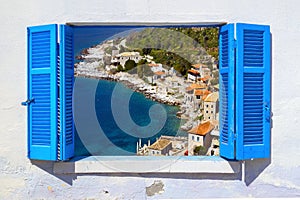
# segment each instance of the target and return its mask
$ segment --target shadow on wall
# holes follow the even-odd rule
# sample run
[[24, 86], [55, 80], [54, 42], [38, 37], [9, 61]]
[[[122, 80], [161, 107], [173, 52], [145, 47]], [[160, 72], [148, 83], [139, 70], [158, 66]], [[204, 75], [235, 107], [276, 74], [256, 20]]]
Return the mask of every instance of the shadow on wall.
[[56, 162], [50, 161], [45, 161], [31, 160], [31, 163], [36, 166], [38, 167], [49, 174], [61, 180], [70, 185], [74, 182], [72, 181], [77, 179], [77, 174], [54, 174], [53, 170], [54, 164]]
[[271, 159], [269, 158], [267, 159], [261, 159], [247, 160], [245, 163], [245, 183], [248, 187], [264, 170], [265, 169], [270, 165], [271, 161]]
[[54, 173], [54, 166], [55, 162], [51, 161], [43, 161], [31, 160], [31, 163], [44, 171], [61, 180], [70, 185], [74, 184], [73, 183], [73, 180], [76, 180], [78, 176], [86, 176], [86, 175], [98, 177], [107, 177], [111, 176], [112, 177], [131, 177], [154, 178], [163, 178], [180, 179], [201, 180], [199, 179], [212, 180], [241, 180], [242, 174], [240, 169], [238, 173], [224, 174], [226, 173], [154, 173], [156, 172], [150, 173], [121, 173], [123, 172], [117, 173], [89, 173], [85, 174], [79, 173], [75, 173], [75, 162], [69, 162], [68, 167], [71, 172], [66, 174], [60, 174]]
[[[161, 178], [182, 179], [199, 180], [203, 179], [208, 180], [242, 180], [243, 174], [241, 167], [238, 173], [227, 174], [221, 173], [120, 173], [91, 173], [85, 174], [79, 173], [75, 173], [75, 162], [68, 163], [68, 166], [70, 173], [64, 174], [60, 174], [54, 173], [54, 166], [55, 162], [51, 161], [40, 161], [32, 160], [31, 163], [36, 166], [55, 177], [61, 180], [70, 185], [72, 185], [74, 180], [76, 180], [78, 176], [86, 176], [86, 175], [98, 177], [107, 177], [111, 176], [118, 177], [132, 177], [155, 178]], [[245, 162], [245, 170], [244, 175], [245, 179], [245, 184], [248, 186], [262, 173], [271, 162], [271, 159], [256, 159], [254, 160], [249, 160]]]
[[[273, 114], [272, 109], [272, 98], [271, 99], [270, 106], [271, 111], [270, 124], [271, 128], [270, 137], [271, 144], [270, 142], [270, 158], [262, 159], [249, 160], [245, 161], [245, 183], [248, 187], [271, 163], [272, 153], [272, 136], [273, 122], [272, 118]], [[270, 83], [271, 89], [270, 87], [271, 97], [272, 97], [272, 73], [273, 64], [272, 61], [272, 46], [273, 40], [272, 33], [270, 33], [270, 50], [271, 48], [270, 55]]]

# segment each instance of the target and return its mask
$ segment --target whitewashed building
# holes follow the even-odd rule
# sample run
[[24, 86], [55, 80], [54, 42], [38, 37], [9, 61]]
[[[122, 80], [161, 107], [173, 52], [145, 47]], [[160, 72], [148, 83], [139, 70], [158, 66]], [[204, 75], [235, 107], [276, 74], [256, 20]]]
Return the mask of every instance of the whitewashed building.
[[127, 60], [132, 60], [136, 62], [134, 63], [137, 63], [143, 58], [141, 57], [139, 52], [122, 52], [124, 53], [117, 54], [117, 55], [112, 57], [111, 62], [111, 63], [115, 64], [119, 64], [123, 66], [124, 67]]

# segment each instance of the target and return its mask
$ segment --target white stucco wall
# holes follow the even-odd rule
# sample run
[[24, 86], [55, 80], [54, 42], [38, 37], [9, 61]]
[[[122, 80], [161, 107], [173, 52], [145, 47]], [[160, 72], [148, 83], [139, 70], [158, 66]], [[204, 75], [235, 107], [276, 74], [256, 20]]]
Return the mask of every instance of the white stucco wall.
[[[299, 146], [300, 136], [299, 131], [300, 125], [300, 69], [298, 65], [300, 42], [299, 38], [300, 22], [300, 0], [241, 0], [212, 0], [208, 1], [198, 0], [187, 1], [183, 0], [133, 0], [125, 1], [107, 0], [75, 1], [67, 0], [35, 1], [31, 0], [23, 1], [16, 0], [2, 1], [0, 11], [1, 34], [0, 41], [0, 128], [0, 199], [39, 199], [43, 198], [76, 199], [86, 198], [107, 199], [135, 199], [225, 197], [271, 197], [300, 196], [300, 159]], [[233, 180], [228, 176], [220, 176], [208, 177], [204, 175], [123, 175], [118, 176], [104, 175], [53, 176], [51, 166], [40, 163], [32, 164], [26, 157], [26, 109], [20, 106], [20, 102], [26, 99], [26, 27], [30, 25], [71, 22], [72, 21], [115, 22], [129, 21], [150, 22], [198, 22], [215, 21], [270, 24], [273, 38], [272, 59], [273, 68], [272, 79], [272, 104], [273, 108], [272, 153], [271, 164], [250, 184], [246, 184], [239, 180]], [[149, 196], [145, 188], [149, 186], [157, 180], [158, 188], [163, 187], [163, 193]], [[250, 180], [259, 170], [256, 165], [259, 161], [247, 162], [246, 168], [250, 169], [246, 175]]]

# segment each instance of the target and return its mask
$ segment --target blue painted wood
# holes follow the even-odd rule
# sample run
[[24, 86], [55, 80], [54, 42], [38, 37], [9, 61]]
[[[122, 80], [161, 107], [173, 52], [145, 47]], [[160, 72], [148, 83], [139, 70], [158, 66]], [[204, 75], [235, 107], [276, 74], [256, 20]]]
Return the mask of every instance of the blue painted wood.
[[30, 159], [47, 160], [57, 160], [57, 25], [46, 25], [40, 26], [28, 27], [28, 85], [28, 99], [34, 99], [28, 106], [28, 156]]
[[235, 64], [234, 41], [234, 24], [227, 24], [229, 25], [222, 26], [219, 33], [219, 67], [220, 75], [219, 82], [220, 88], [219, 92], [220, 96], [220, 156], [230, 159], [235, 159], [235, 148], [234, 142], [235, 122], [234, 114], [235, 98]]
[[59, 160], [66, 160], [74, 156], [74, 127], [72, 106], [72, 102], [74, 78], [74, 48], [73, 35], [73, 31], [72, 27], [64, 25], [60, 25], [60, 109], [60, 140], [59, 144], [60, 156]]
[[237, 133], [236, 154], [236, 160], [242, 160], [256, 158], [270, 158], [270, 87], [271, 89], [270, 80], [270, 27], [264, 25], [238, 24], [236, 25], [237, 45], [237, 53], [236, 57], [237, 61], [236, 72], [236, 88], [237, 92], [236, 97], [236, 108], [237, 124], [236, 129]]

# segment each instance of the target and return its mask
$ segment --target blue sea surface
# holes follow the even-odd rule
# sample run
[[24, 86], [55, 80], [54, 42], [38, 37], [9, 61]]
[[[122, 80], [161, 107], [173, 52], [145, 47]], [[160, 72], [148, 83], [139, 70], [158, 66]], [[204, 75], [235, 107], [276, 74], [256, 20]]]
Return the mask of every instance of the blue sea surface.
[[[186, 132], [179, 130], [180, 124], [180, 120], [175, 116], [179, 109], [177, 106], [171, 106], [158, 103], [146, 98], [143, 94], [135, 92], [120, 83], [110, 81], [93, 79], [91, 78], [76, 78], [77, 85], [76, 90], [77, 94], [86, 95], [87, 90], [91, 90], [91, 85], [98, 84], [94, 97], [96, 114], [101, 130], [91, 130], [78, 134], [76, 129], [75, 140], [75, 156], [100, 155], [136, 155], [136, 145], [139, 139], [142, 138], [142, 144], [147, 144], [149, 139], [152, 145], [161, 135], [178, 136], [187, 136]], [[133, 135], [121, 129], [116, 122], [114, 117], [119, 117], [112, 114], [112, 98], [116, 98], [123, 99], [128, 93], [132, 93], [129, 103], [129, 105], [118, 105], [118, 109], [126, 109], [126, 106], [129, 107], [130, 117], [135, 124], [142, 127], [148, 125], [151, 121], [149, 114], [149, 110], [153, 105], [158, 104], [162, 106], [167, 115], [167, 119], [162, 128], [159, 132], [155, 133], [150, 129], [149, 129], [143, 133], [142, 132], [136, 135]], [[92, 114], [81, 111], [84, 116], [83, 121], [77, 122], [75, 124], [84, 123], [88, 124], [91, 120]], [[123, 92], [119, 92], [117, 97], [112, 95], [117, 83]], [[160, 112], [156, 116], [160, 121]], [[84, 141], [81, 140], [85, 138]]]
[[[73, 28], [74, 34], [73, 32], [74, 38], [74, 54], [75, 56], [80, 55], [81, 51], [92, 46], [97, 45], [103, 42], [103, 41], [119, 37], [123, 37], [126, 36], [132, 32], [140, 31], [144, 28], [142, 27], [137, 27], [131, 26], [133, 27], [123, 26], [100, 26], [82, 27], [78, 26], [80, 27], [75, 27]], [[75, 58], [75, 62], [77, 61]]]

